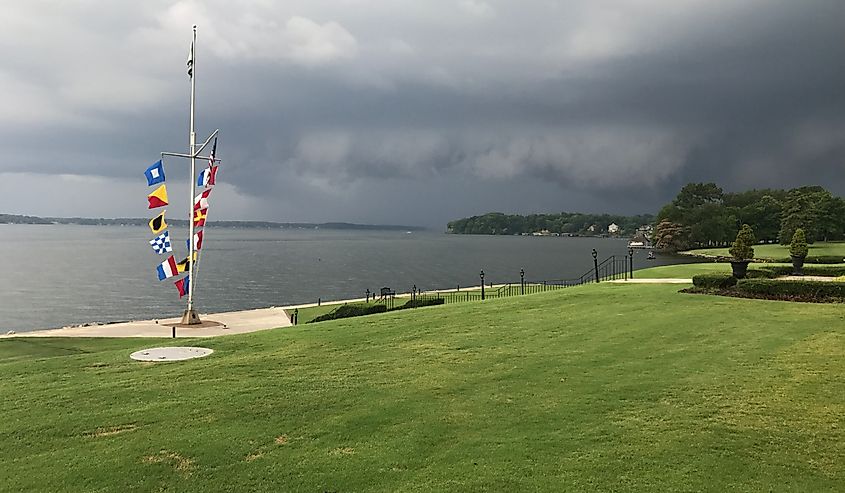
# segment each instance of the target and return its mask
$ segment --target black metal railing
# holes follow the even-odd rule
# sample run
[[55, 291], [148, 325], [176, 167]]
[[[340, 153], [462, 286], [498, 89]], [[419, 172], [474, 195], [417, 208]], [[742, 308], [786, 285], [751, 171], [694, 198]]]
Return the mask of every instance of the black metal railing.
[[420, 290], [414, 285], [411, 295], [413, 299], [424, 300], [443, 299], [443, 303], [449, 303], [481, 301], [487, 298], [499, 298], [532, 294], [578, 286], [585, 284], [614, 280], [627, 279], [632, 276], [633, 271], [631, 255], [621, 257], [614, 255], [599, 262], [594, 258], [594, 267], [577, 278], [567, 279], [556, 279], [537, 281], [525, 281], [524, 276], [524, 270], [520, 272], [522, 279], [518, 282], [512, 282], [496, 285], [490, 284], [485, 293], [479, 288], [472, 287], [463, 291], [459, 288], [453, 291], [435, 291], [427, 292]]

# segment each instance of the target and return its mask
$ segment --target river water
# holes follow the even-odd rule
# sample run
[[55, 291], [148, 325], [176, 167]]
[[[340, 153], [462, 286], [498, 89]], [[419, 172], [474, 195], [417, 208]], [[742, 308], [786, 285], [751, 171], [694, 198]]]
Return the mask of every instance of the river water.
[[[625, 239], [450, 235], [437, 232], [306, 230], [216, 229], [210, 226], [205, 233], [202, 258], [196, 278], [195, 305], [200, 312], [230, 311], [364, 296], [365, 291], [388, 286], [399, 292], [409, 292], [414, 285], [423, 290], [479, 284], [479, 271], [484, 270], [486, 283], [519, 282], [519, 268], [524, 268], [527, 280], [578, 278], [592, 267], [591, 249], [596, 248], [600, 260], [612, 255], [627, 254]], [[181, 315], [184, 308], [172, 279], [159, 283], [154, 268], [164, 259], [153, 252], [148, 243], [151, 236], [147, 227], [52, 225], [0, 225], [0, 333], [58, 327], [73, 324], [159, 318]], [[658, 256], [658, 260], [645, 261], [646, 251], [637, 251], [634, 260], [635, 268], [678, 263], [676, 258]], [[186, 231], [170, 228], [177, 261], [186, 256]]]

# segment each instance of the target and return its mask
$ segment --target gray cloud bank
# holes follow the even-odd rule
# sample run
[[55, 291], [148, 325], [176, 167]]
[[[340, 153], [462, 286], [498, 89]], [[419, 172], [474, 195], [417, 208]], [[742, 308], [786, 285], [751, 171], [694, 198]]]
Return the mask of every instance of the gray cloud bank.
[[[441, 225], [449, 219], [492, 210], [523, 212], [572, 210], [640, 213], [652, 211], [690, 180], [717, 181], [728, 189], [820, 183], [839, 193], [845, 192], [841, 163], [845, 154], [845, 69], [842, 64], [845, 5], [842, 1], [757, 1], [733, 2], [648, 0], [584, 1], [293, 1], [282, 4], [258, 0], [237, 2], [114, 2], [106, 3], [4, 2], [0, 9], [0, 83], [1, 211], [55, 215], [143, 215], [144, 184], [139, 174], [159, 151], [186, 147], [188, 80], [184, 70], [191, 24], [199, 24], [197, 69], [200, 134], [221, 127], [220, 155], [225, 159], [218, 202], [222, 219], [341, 220]], [[184, 176], [183, 163], [172, 163], [173, 177]], [[69, 201], [79, 193], [95, 200]]]

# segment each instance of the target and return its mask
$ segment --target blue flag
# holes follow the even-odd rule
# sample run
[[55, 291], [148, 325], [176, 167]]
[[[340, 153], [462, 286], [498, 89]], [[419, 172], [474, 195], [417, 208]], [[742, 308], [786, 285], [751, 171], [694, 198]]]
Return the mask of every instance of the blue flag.
[[155, 252], [160, 255], [166, 253], [172, 252], [172, 246], [168, 231], [165, 230], [162, 234], [151, 240], [149, 242]]
[[165, 181], [165, 176], [162, 162], [163, 161], [159, 160], [148, 168], [144, 173], [146, 177], [148, 182], [148, 187]]

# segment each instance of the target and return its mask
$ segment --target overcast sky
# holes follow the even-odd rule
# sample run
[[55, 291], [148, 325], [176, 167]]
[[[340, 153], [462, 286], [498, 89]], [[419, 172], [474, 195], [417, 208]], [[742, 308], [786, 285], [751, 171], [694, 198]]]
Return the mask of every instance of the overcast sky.
[[[584, 0], [291, 0], [135, 1], [131, 2], [6, 0], [0, 4], [0, 213], [96, 217], [147, 216], [143, 171], [163, 151], [187, 150], [190, 82], [185, 70], [192, 25], [197, 24], [197, 128], [200, 139], [219, 127], [220, 184], [212, 196], [211, 218], [418, 224], [442, 228], [448, 220], [489, 211], [653, 213], [687, 181], [714, 181], [729, 190], [821, 184], [839, 194], [845, 193], [845, 5], [844, 1]], [[165, 162], [174, 216], [188, 207], [186, 162]]]

